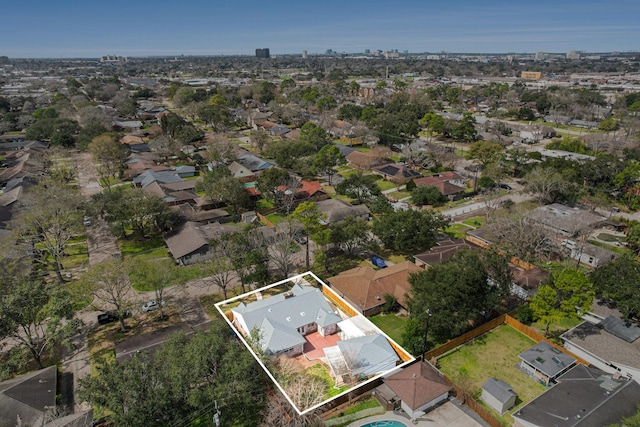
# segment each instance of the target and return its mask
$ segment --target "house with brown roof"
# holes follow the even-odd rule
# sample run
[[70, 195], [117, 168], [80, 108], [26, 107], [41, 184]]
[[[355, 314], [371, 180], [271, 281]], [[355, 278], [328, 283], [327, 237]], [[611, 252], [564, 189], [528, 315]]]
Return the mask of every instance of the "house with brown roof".
[[372, 169], [373, 173], [382, 176], [386, 180], [399, 184], [406, 184], [409, 180], [421, 177], [422, 175], [418, 172], [405, 165], [396, 163], [379, 166]]
[[461, 249], [478, 250], [482, 249], [478, 245], [463, 239], [447, 238], [438, 241], [436, 245], [428, 251], [414, 256], [415, 262], [417, 266], [425, 268], [439, 264], [450, 259]]
[[354, 168], [362, 170], [368, 170], [374, 167], [386, 164], [392, 161], [385, 155], [377, 151], [362, 152], [357, 150], [352, 152], [345, 157], [349, 165]]
[[255, 174], [251, 170], [237, 162], [233, 161], [227, 168], [228, 168], [234, 178], [238, 178], [243, 182], [251, 182], [255, 181]]
[[373, 394], [387, 410], [401, 408], [413, 421], [425, 414], [431, 409], [448, 399], [451, 387], [436, 368], [427, 362], [417, 361], [384, 379], [383, 384], [375, 389]]
[[370, 316], [380, 313], [385, 302], [384, 295], [391, 294], [401, 306], [406, 307], [406, 296], [410, 289], [408, 279], [410, 274], [422, 270], [411, 261], [406, 261], [380, 270], [375, 270], [368, 266], [357, 267], [343, 272], [326, 280], [333, 290], [346, 300], [365, 316]]
[[203, 261], [211, 258], [212, 254], [209, 250], [209, 243], [200, 230], [197, 224], [192, 222], [187, 222], [182, 227], [165, 234], [165, 242], [171, 255], [179, 265], [188, 265], [199, 261]]
[[417, 187], [423, 187], [432, 186], [437, 188], [443, 196], [449, 197], [451, 200], [465, 193], [466, 187], [464, 178], [454, 172], [448, 172], [444, 172], [430, 176], [414, 179], [414, 182]]
[[369, 219], [371, 214], [369, 209], [365, 204], [356, 205], [352, 205], [345, 201], [340, 199], [328, 199], [324, 200], [316, 201], [317, 210], [325, 216], [321, 219], [321, 223], [326, 224], [336, 223], [342, 221], [352, 215], [354, 218]]

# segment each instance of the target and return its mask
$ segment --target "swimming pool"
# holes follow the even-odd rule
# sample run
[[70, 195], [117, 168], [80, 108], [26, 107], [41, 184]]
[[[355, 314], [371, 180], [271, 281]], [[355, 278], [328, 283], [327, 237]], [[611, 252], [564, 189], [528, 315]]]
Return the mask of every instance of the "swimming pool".
[[380, 421], [377, 421], [363, 425], [362, 427], [408, 427], [403, 423], [398, 421], [392, 420], [384, 420]]

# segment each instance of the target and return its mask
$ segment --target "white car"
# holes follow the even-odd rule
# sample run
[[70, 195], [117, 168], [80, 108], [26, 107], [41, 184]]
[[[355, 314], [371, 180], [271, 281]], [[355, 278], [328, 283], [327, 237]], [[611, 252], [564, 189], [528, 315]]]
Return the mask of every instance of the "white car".
[[160, 304], [164, 305], [164, 303], [163, 302], [159, 303], [157, 301], [153, 300], [142, 305], [142, 311], [146, 313], [160, 309]]

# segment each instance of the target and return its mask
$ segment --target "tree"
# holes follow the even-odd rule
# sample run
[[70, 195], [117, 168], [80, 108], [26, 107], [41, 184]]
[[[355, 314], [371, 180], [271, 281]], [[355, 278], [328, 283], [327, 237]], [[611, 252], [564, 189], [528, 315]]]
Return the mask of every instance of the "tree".
[[252, 130], [249, 135], [251, 142], [258, 148], [261, 152], [270, 140], [269, 134], [265, 131], [261, 129], [256, 130]]
[[437, 114], [433, 113], [426, 113], [420, 121], [420, 123], [423, 127], [427, 127], [429, 136], [433, 136], [433, 134], [440, 134], [444, 133], [444, 126], [445, 122], [443, 117]]
[[477, 136], [477, 131], [474, 125], [476, 121], [472, 114], [469, 112], [464, 112], [462, 119], [458, 121], [451, 131], [451, 137], [458, 140], [469, 142], [475, 141]]
[[301, 202], [290, 216], [294, 220], [302, 224], [306, 239], [306, 260], [305, 264], [307, 271], [310, 266], [309, 243], [309, 239], [312, 234], [319, 230], [321, 226], [321, 222], [320, 222], [324, 215], [318, 209], [316, 204], [312, 202]]
[[132, 289], [128, 274], [130, 267], [126, 265], [121, 259], [111, 259], [102, 263], [91, 266], [81, 280], [90, 291], [94, 298], [100, 303], [97, 309], [114, 311], [120, 323], [120, 327], [122, 331], [126, 330], [125, 317], [126, 319], [126, 312], [132, 308], [133, 289]]
[[265, 401], [267, 378], [260, 366], [239, 341], [233, 339], [227, 326], [223, 321], [213, 320], [209, 331], [195, 331], [190, 337], [180, 333], [172, 336], [163, 345], [161, 350], [152, 357], [143, 352], [123, 363], [109, 362], [99, 366], [99, 375], [84, 377], [80, 382], [79, 397], [94, 405], [98, 405], [112, 412], [116, 424], [135, 427], [150, 425], [178, 425], [186, 419], [194, 420], [205, 416], [209, 419], [214, 401], [219, 403], [222, 425], [257, 425]]
[[325, 173], [329, 178], [329, 185], [332, 185], [332, 177], [335, 172], [334, 168], [344, 161], [344, 157], [338, 148], [334, 145], [326, 145], [320, 149], [314, 158], [312, 165], [313, 170], [317, 173]]
[[485, 266], [478, 252], [467, 250], [457, 252], [450, 260], [408, 276], [411, 289], [407, 304], [410, 312], [408, 325], [403, 336], [403, 345], [412, 353], [417, 354], [424, 351], [426, 323], [429, 322], [428, 334], [435, 342], [442, 342], [459, 335], [472, 328], [473, 323], [484, 315], [489, 315], [496, 306], [498, 299], [493, 296], [500, 291], [488, 281], [489, 276]]
[[311, 122], [307, 122], [301, 127], [300, 132], [300, 139], [303, 141], [311, 144], [318, 150], [327, 144], [328, 137], [325, 130]]
[[11, 338], [19, 346], [27, 349], [39, 367], [43, 369], [43, 358], [47, 352], [52, 352], [56, 345], [62, 344], [69, 345], [69, 339], [78, 332], [80, 322], [72, 319], [74, 313], [70, 294], [64, 289], [54, 285], [48, 285], [42, 281], [31, 280], [26, 277], [19, 277], [14, 280], [8, 280], [5, 276], [5, 284], [0, 291], [0, 338]]
[[578, 318], [589, 309], [595, 295], [592, 284], [582, 271], [567, 268], [552, 276], [552, 281], [548, 284], [543, 285], [539, 288], [538, 292], [531, 301], [530, 306], [533, 314], [535, 318], [541, 320], [545, 325], [545, 337], [548, 333], [550, 324], [558, 320], [563, 317]]
[[166, 134], [160, 135], [152, 141], [149, 142], [149, 147], [156, 152], [167, 164], [169, 157], [176, 155], [178, 151], [179, 145], [175, 139], [170, 136]]
[[618, 121], [614, 118], [610, 117], [605, 119], [599, 124], [598, 129], [600, 130], [609, 132], [617, 130], [619, 127]]
[[421, 206], [424, 205], [435, 205], [440, 203], [444, 201], [445, 197], [441, 194], [439, 189], [434, 186], [420, 186], [422, 187], [417, 187], [411, 191], [411, 200], [413, 204]]
[[232, 175], [228, 168], [217, 168], [213, 171], [206, 174], [201, 182], [196, 185], [196, 190], [204, 192], [207, 196], [217, 203], [228, 205], [232, 210], [234, 214], [238, 214], [241, 208], [249, 207], [251, 203], [249, 196], [243, 183]]
[[227, 237], [229, 236], [222, 236], [209, 242], [212, 250], [216, 255], [210, 262], [212, 266], [212, 273], [208, 276], [213, 284], [222, 290], [223, 296], [223, 300], [228, 300], [228, 295], [227, 294], [229, 285], [231, 284], [234, 277], [234, 270], [232, 260], [233, 250], [234, 248], [232, 240]]
[[366, 247], [370, 239], [370, 232], [368, 223], [365, 219], [355, 218], [352, 216], [348, 216], [343, 221], [330, 225], [330, 241], [348, 254], [352, 255], [359, 249]]
[[281, 278], [287, 278], [295, 269], [294, 261], [295, 257], [295, 252], [299, 248], [290, 233], [279, 233], [276, 242], [268, 247], [270, 261]]
[[411, 210], [402, 210], [379, 217], [373, 222], [372, 231], [384, 244], [388, 248], [394, 251], [405, 253], [410, 253], [418, 250], [423, 251], [428, 250], [435, 245], [436, 241], [437, 233], [447, 225], [449, 221], [440, 214], [430, 210], [421, 211]]
[[336, 187], [336, 192], [341, 195], [345, 195], [355, 200], [359, 203], [371, 202], [383, 194], [382, 193], [376, 182], [377, 180], [376, 176], [372, 175], [365, 175], [360, 171], [357, 173], [349, 176], [339, 183]]
[[503, 152], [504, 150], [503, 146], [497, 143], [489, 141], [480, 140], [471, 144], [467, 153], [467, 158], [475, 161], [484, 168], [489, 164], [495, 162], [499, 158], [499, 154]]
[[126, 264], [126, 269], [130, 277], [137, 276], [137, 281], [145, 284], [147, 288], [151, 288], [154, 292], [155, 300], [159, 303], [160, 319], [166, 319], [164, 312], [164, 293], [166, 289], [173, 284], [176, 276], [176, 268], [172, 259], [164, 259], [148, 261], [141, 260], [138, 258], [134, 258]]
[[570, 200], [575, 197], [575, 190], [573, 186], [562, 174], [552, 167], [544, 166], [537, 166], [526, 175], [526, 182], [525, 191], [533, 195], [541, 202], [545, 204], [550, 204], [562, 200]]
[[25, 206], [16, 217], [15, 222], [22, 239], [32, 245], [32, 250], [36, 257], [36, 261], [44, 265], [51, 265], [55, 272], [60, 283], [64, 282], [61, 272], [64, 268], [63, 261], [66, 249], [71, 239], [80, 233], [82, 200], [77, 192], [67, 186], [49, 180], [46, 184], [35, 186], [24, 199]]
[[624, 318], [629, 320], [640, 317], [640, 265], [631, 255], [623, 255], [599, 267], [589, 275], [589, 278], [594, 285], [597, 297], [614, 304], [617, 309], [621, 312]]
[[110, 178], [118, 176], [119, 172], [123, 166], [123, 162], [126, 157], [126, 154], [123, 148], [123, 144], [119, 143], [114, 137], [108, 134], [104, 134], [94, 138], [88, 147], [89, 152], [93, 155], [94, 161], [98, 163], [97, 169], [100, 174], [102, 180], [106, 185], [109, 192], [111, 188]]
[[332, 96], [326, 96], [319, 98], [316, 102], [316, 107], [321, 111], [329, 111], [337, 107], [337, 103], [334, 97]]

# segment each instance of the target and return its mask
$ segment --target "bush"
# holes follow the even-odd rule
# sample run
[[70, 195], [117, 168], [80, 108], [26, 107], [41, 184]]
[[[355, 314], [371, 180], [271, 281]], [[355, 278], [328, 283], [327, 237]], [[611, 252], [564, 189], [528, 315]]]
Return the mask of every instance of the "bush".
[[517, 308], [517, 310], [515, 316], [516, 319], [522, 323], [526, 325], [529, 325], [534, 322], [533, 313], [530, 308], [529, 304], [525, 304]]

